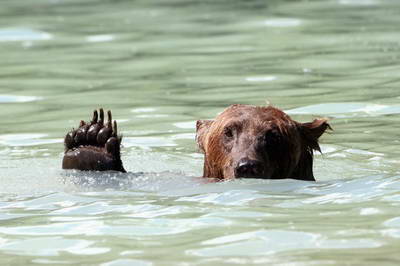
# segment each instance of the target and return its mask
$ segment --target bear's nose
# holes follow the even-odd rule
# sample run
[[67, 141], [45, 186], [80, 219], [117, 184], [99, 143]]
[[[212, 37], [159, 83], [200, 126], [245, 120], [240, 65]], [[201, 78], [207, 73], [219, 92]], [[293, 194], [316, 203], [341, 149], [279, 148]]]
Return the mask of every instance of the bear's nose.
[[235, 169], [235, 177], [253, 178], [260, 177], [261, 177], [263, 170], [263, 165], [260, 161], [247, 159], [241, 159], [238, 163]]

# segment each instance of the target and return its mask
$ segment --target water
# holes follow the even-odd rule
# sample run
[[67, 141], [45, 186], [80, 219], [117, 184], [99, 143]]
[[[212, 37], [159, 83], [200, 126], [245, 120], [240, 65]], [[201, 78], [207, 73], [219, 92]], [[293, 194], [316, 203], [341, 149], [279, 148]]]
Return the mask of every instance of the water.
[[[0, 113], [0, 265], [48, 264], [125, 265], [378, 265], [398, 265], [400, 261], [400, 172], [400, 138], [398, 127], [400, 120], [400, 82], [398, 76], [400, 63], [399, 2], [394, 0], [270, 1], [83, 1], [43, 0], [30, 1], [2, 0], [0, 12]], [[210, 184], [201, 178], [203, 157], [196, 149], [194, 138], [195, 120], [213, 117], [232, 103], [263, 105], [267, 101], [289, 112], [294, 119], [305, 122], [315, 117], [328, 117], [334, 131], [321, 137], [323, 155], [316, 155], [315, 170], [316, 182], [285, 180], [240, 180]], [[85, 173], [61, 170], [62, 139], [67, 130], [77, 126], [79, 119], [89, 119], [92, 110], [100, 107], [113, 110], [124, 136], [123, 161], [128, 174], [102, 173]]]

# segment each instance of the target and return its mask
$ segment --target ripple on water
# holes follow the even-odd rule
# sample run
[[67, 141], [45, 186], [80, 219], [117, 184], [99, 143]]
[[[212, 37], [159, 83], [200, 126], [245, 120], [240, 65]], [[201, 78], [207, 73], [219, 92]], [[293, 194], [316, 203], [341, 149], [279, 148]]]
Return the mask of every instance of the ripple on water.
[[112, 35], [108, 35], [104, 34], [105, 35], [95, 35], [87, 36], [86, 39], [87, 42], [107, 42], [112, 41], [116, 38]]
[[209, 203], [221, 205], [233, 205], [242, 206], [256, 199], [263, 198], [267, 197], [265, 195], [259, 194], [252, 190], [231, 190], [221, 193], [211, 193], [203, 194], [187, 197], [182, 197], [176, 200], [178, 201], [197, 202], [205, 203]]
[[132, 113], [144, 113], [153, 112], [157, 110], [156, 108], [149, 107], [147, 108], [136, 108], [131, 110]]
[[32, 96], [25, 96], [7, 95], [0, 95], [0, 103], [21, 103], [28, 102], [37, 101], [42, 99], [42, 97]]
[[264, 25], [268, 26], [269, 27], [296, 27], [302, 24], [302, 22], [300, 19], [290, 18], [271, 18], [273, 19], [268, 19], [264, 21]]
[[225, 236], [203, 241], [201, 244], [208, 247], [186, 251], [191, 255], [206, 257], [223, 256], [251, 256], [272, 254], [285, 251], [296, 250], [300, 245], [302, 249], [327, 248], [325, 249], [369, 248], [378, 247], [382, 244], [371, 239], [353, 239], [349, 240], [337, 239], [327, 239], [318, 234], [306, 232], [287, 231], [279, 230], [261, 230]]
[[246, 81], [251, 82], [268, 82], [273, 81], [277, 79], [275, 76], [256, 76], [258, 77], [254, 76], [256, 77], [248, 77], [247, 76]]
[[325, 115], [338, 118], [355, 117], [363, 117], [384, 115], [393, 114], [400, 114], [400, 105], [385, 105], [366, 103], [348, 102], [350, 103], [328, 103], [312, 105], [297, 108], [285, 111], [289, 114], [306, 114], [321, 115]]
[[357, 6], [361, 5], [365, 6], [374, 5], [378, 5], [379, 3], [379, 1], [375, 0], [339, 0], [339, 4], [346, 5], [353, 5]]
[[57, 215], [68, 215], [77, 216], [75, 215], [84, 216], [84, 215], [93, 216], [102, 215], [114, 213], [127, 214], [137, 214], [137, 217], [144, 217], [139, 215], [145, 215], [145, 213], [152, 213], [156, 212], [160, 210], [161, 206], [154, 205], [150, 204], [130, 205], [111, 205], [104, 201], [105, 202], [93, 202], [88, 204], [72, 206], [64, 208], [59, 209], [50, 213]]
[[154, 265], [150, 262], [144, 261], [143, 260], [129, 259], [119, 259], [115, 260], [101, 264], [99, 265], [104, 266], [124, 266], [128, 265], [143, 266], [149, 266]]
[[178, 128], [185, 129], [195, 129], [196, 127], [196, 121], [189, 121], [187, 122], [179, 122], [173, 123], [174, 126]]
[[46, 134], [28, 133], [24, 133], [22, 134], [8, 134], [0, 135], [0, 145], [17, 147], [18, 146], [32, 146], [48, 144], [60, 143], [64, 140], [60, 139], [43, 139], [48, 135]]
[[382, 234], [393, 238], [400, 238], [400, 217], [394, 217], [396, 218], [392, 218], [384, 222], [383, 225], [390, 228], [391, 229], [388, 229], [382, 230]]
[[0, 29], [0, 42], [3, 41], [3, 42], [10, 41], [30, 41], [49, 40], [53, 38], [54, 37], [50, 34], [45, 32], [39, 31], [34, 30], [26, 28], [18, 28], [10, 29], [12, 28], [8, 29]]
[[125, 137], [124, 140], [124, 147], [139, 147], [145, 149], [149, 149], [152, 147], [166, 147], [177, 146], [177, 145], [172, 139], [164, 137]]
[[37, 237], [39, 238], [20, 240], [9, 240], [3, 243], [0, 242], [0, 248], [3, 252], [8, 253], [21, 255], [40, 256], [57, 256], [61, 254], [59, 253], [66, 252], [78, 255], [90, 255], [101, 254], [109, 252], [111, 248], [101, 248], [91, 247], [95, 242], [86, 240], [76, 239], [67, 239], [59, 237]]
[[131, 110], [131, 112], [136, 114], [135, 117], [140, 118], [162, 118], [170, 116], [166, 114], [154, 113], [154, 112], [158, 109], [149, 107], [150, 108], [136, 108]]
[[386, 221], [385, 223], [384, 221], [384, 225], [390, 227], [400, 228], [400, 217], [396, 217]]
[[28, 198], [30, 199], [23, 198], [4, 203], [0, 207], [2, 209], [8, 209], [33, 210], [45, 210], [50, 211], [55, 210], [61, 208], [66, 208], [78, 204], [86, 204], [90, 203], [94, 201], [94, 199], [77, 196], [59, 192], [57, 193], [51, 193], [46, 195], [42, 195], [34, 198]]
[[54, 222], [37, 225], [23, 226], [4, 226], [0, 227], [0, 234], [7, 236], [22, 236], [39, 237], [44, 236], [48, 237], [53, 236], [117, 236], [135, 238], [154, 236], [171, 235], [179, 234], [194, 230], [198, 230], [212, 226], [213, 228], [220, 227], [230, 226], [233, 222], [229, 219], [218, 217], [205, 217], [201, 216], [196, 218], [180, 218], [182, 219], [160, 217], [158, 218], [143, 219], [142, 217], [134, 218], [125, 216], [121, 217], [117, 213], [112, 216], [121, 218], [111, 221], [104, 221], [96, 219], [88, 220], [61, 222]]

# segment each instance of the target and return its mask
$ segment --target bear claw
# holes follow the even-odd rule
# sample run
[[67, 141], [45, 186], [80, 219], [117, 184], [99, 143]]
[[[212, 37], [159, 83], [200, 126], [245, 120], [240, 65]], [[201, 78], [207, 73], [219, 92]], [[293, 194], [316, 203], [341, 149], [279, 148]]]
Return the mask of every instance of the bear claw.
[[90, 122], [80, 121], [78, 129], [74, 129], [66, 134], [64, 139], [65, 151], [63, 162], [63, 169], [94, 170], [101, 171], [112, 170], [125, 172], [120, 156], [120, 148], [122, 137], [118, 135], [116, 120], [112, 121], [112, 115], [111, 111], [107, 111], [107, 123], [104, 123], [104, 111], [101, 107], [99, 111], [94, 110], [92, 119]]

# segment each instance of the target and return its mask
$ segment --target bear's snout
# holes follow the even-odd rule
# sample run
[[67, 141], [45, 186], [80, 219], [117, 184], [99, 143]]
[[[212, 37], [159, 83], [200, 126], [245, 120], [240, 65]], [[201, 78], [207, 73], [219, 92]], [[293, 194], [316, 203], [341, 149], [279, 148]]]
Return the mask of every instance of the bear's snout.
[[262, 162], [257, 160], [251, 160], [247, 158], [240, 159], [236, 166], [234, 171], [236, 179], [237, 178], [258, 178], [262, 177], [264, 171], [264, 167]]

